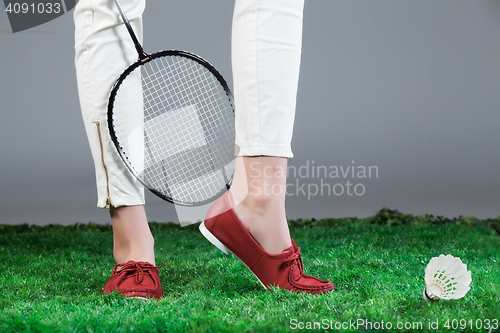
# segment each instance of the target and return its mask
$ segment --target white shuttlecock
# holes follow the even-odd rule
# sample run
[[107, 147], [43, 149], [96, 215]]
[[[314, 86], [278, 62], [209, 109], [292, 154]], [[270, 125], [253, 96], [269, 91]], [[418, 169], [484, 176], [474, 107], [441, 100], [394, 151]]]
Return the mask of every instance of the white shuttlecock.
[[441, 254], [439, 257], [435, 257], [431, 259], [425, 270], [425, 279], [426, 287], [423, 292], [424, 299], [429, 300], [448, 299], [458, 299], [463, 297], [470, 290], [471, 276], [471, 272], [467, 270], [467, 266], [458, 258], [456, 258], [451, 255], [446, 255]]

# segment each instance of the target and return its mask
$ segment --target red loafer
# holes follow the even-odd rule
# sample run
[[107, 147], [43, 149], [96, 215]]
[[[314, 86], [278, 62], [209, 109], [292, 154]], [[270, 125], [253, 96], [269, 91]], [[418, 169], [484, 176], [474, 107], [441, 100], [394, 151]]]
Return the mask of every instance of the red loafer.
[[126, 297], [151, 298], [160, 299], [163, 294], [159, 277], [159, 267], [167, 266], [168, 265], [155, 266], [147, 262], [143, 262], [127, 261], [129, 262], [115, 265], [111, 276], [103, 289], [102, 294], [111, 293], [116, 289]]
[[230, 251], [240, 259], [266, 288], [277, 286], [283, 289], [301, 293], [321, 294], [332, 291], [334, 287], [333, 282], [321, 280], [315, 277], [304, 274], [300, 250], [292, 239], [292, 246], [280, 254], [274, 255], [267, 252], [260, 246], [245, 228], [229, 204], [228, 192], [212, 206], [207, 215], [207, 219], [200, 224], [199, 228], [202, 234], [214, 245], [226, 254]]

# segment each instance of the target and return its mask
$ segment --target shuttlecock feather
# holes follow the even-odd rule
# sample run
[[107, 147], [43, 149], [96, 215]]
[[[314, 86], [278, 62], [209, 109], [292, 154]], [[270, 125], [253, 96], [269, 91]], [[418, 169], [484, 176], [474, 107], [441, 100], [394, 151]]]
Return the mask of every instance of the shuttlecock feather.
[[439, 257], [435, 257], [431, 259], [425, 270], [425, 279], [426, 287], [423, 293], [425, 299], [437, 300], [440, 299], [458, 299], [463, 297], [470, 290], [471, 276], [471, 272], [467, 270], [467, 266], [458, 258], [456, 258], [451, 255], [446, 255], [441, 254]]

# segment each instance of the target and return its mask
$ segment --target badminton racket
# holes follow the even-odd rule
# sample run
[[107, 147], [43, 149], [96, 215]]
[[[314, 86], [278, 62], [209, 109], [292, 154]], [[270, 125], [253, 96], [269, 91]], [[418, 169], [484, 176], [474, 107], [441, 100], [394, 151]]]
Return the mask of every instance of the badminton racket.
[[190, 206], [203, 205], [216, 199], [229, 189], [234, 171], [235, 147], [234, 108], [233, 97], [223, 77], [214, 67], [201, 57], [185, 51], [171, 50], [149, 54], [145, 53], [134, 32], [118, 0], [115, 0], [115, 4], [135, 46], [139, 59], [128, 67], [120, 76], [112, 88], [109, 99], [107, 114], [108, 126], [111, 139], [126, 166], [142, 185], [161, 198], [175, 204]]

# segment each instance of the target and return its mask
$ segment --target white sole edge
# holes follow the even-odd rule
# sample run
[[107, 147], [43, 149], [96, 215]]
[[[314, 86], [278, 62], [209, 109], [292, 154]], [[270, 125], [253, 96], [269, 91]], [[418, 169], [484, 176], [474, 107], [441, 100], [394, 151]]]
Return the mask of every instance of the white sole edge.
[[199, 229], [203, 236], [215, 246], [227, 255], [229, 254], [230, 250], [222, 243], [205, 227], [204, 222], [203, 222], [199, 224]]
[[[199, 229], [203, 236], [215, 246], [227, 255], [230, 253], [234, 254], [221, 242], [204, 226], [204, 222], [200, 222]], [[268, 289], [262, 282], [245, 263], [235, 255], [247, 268], [255, 277], [260, 283], [264, 289], [268, 290]]]

